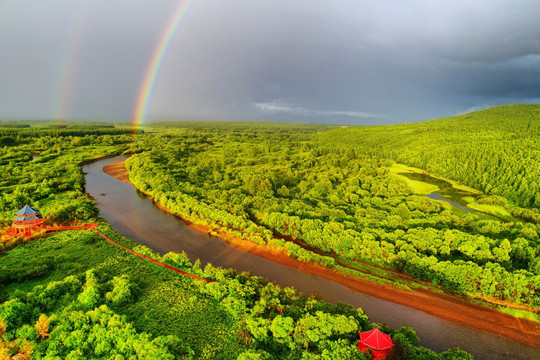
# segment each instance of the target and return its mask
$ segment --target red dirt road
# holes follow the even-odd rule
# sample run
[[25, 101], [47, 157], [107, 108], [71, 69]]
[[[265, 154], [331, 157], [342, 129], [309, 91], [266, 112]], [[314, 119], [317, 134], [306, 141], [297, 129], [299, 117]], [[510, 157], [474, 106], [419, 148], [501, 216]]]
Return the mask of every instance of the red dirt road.
[[197, 276], [183, 271], [179, 269], [173, 267], [161, 262], [139, 253], [116, 242], [111, 239], [104, 234], [100, 231], [94, 228], [94, 232], [95, 232], [107, 241], [112, 244], [125, 250], [130, 253], [164, 268], [171, 270], [180, 274], [194, 279], [203, 281], [208, 282], [215, 282], [215, 280], [208, 279]]

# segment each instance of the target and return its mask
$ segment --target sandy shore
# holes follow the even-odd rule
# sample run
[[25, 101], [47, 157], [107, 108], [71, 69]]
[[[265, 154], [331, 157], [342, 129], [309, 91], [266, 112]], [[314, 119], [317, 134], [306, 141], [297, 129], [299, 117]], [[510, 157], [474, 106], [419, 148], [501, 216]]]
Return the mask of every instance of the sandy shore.
[[[283, 254], [226, 233], [219, 232], [219, 236], [233, 246], [272, 261], [298, 269], [304, 272], [327, 278], [342, 284], [353, 290], [368, 294], [378, 298], [410, 307], [449, 321], [464, 325], [532, 346], [540, 346], [540, 323], [514, 317], [491, 308], [475, 304], [456, 296], [425, 290], [408, 291], [385, 284], [379, 284], [347, 276], [330, 269], [313, 264], [300, 262]], [[103, 168], [104, 172], [124, 182], [129, 182], [129, 177], [124, 165], [124, 160], [107, 165]], [[206, 233], [211, 232], [210, 228], [192, 223], [188, 220], [184, 219], [196, 230]], [[159, 207], [165, 211], [170, 212], [158, 203]]]
[[129, 183], [129, 175], [125, 167], [125, 160], [120, 160], [122, 161], [115, 162], [107, 165], [103, 167], [103, 171], [109, 175], [110, 175], [116, 178], [121, 181]]

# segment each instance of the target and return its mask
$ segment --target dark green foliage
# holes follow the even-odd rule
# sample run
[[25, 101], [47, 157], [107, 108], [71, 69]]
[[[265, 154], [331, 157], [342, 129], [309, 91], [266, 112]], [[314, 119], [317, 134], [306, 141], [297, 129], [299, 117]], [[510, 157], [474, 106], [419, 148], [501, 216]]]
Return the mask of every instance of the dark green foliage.
[[[101, 136], [99, 137], [133, 134], [133, 130], [125, 128], [116, 128], [111, 124], [74, 123], [64, 124], [42, 123], [41, 126], [32, 127], [28, 124], [4, 123], [0, 123], [0, 139], [5, 138], [11, 138], [15, 140], [12, 145], [19, 144], [24, 144], [33, 142], [35, 138], [45, 137], [50, 138], [72, 137], [83, 138], [79, 141], [85, 142], [89, 136]], [[137, 133], [143, 133], [140, 131], [134, 131]]]
[[[196, 128], [192, 125], [160, 137], [153, 150], [131, 157], [126, 163], [132, 182], [170, 210], [191, 221], [279, 250], [300, 261], [317, 263], [333, 269], [343, 257], [355, 261], [364, 261], [405, 272], [421, 280], [430, 281], [453, 292], [485, 296], [536, 306], [540, 304], [540, 277], [538, 261], [538, 226], [534, 224], [503, 222], [471, 214], [459, 214], [451, 206], [412, 193], [406, 184], [388, 173], [393, 161], [377, 158], [354, 141], [364, 129], [339, 129], [315, 135], [300, 129], [263, 130], [247, 129], [243, 132], [219, 127], [219, 132], [210, 127]], [[480, 203], [506, 206], [506, 199], [492, 195], [480, 198]], [[341, 141], [333, 137], [353, 130], [354, 135]]]
[[191, 129], [217, 131], [224, 131], [232, 130], [240, 134], [246, 131], [258, 130], [259, 131], [267, 131], [270, 133], [281, 132], [285, 133], [293, 131], [314, 132], [338, 127], [335, 125], [311, 124], [279, 123], [265, 122], [244, 122], [240, 121], [234, 122], [196, 122], [192, 121], [186, 122], [171, 122], [151, 122], [147, 123], [147, 127], [174, 129]]
[[25, 128], [29, 128], [30, 126], [31, 125], [27, 124], [12, 122], [0, 122], [0, 128], [16, 128], [20, 129]]

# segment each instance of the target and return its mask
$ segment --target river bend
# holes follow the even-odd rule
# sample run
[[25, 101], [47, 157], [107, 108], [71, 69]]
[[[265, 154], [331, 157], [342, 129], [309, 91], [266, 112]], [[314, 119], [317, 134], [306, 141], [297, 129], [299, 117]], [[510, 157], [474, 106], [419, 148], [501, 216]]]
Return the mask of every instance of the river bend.
[[491, 334], [443, 320], [423, 312], [401, 305], [381, 300], [366, 294], [354, 291], [339, 283], [264, 259], [231, 246], [220, 238], [201, 233], [191, 228], [182, 220], [160, 209], [146, 196], [135, 190], [132, 184], [120, 181], [104, 173], [102, 169], [105, 165], [124, 159], [122, 158], [111, 158], [94, 162], [83, 167], [86, 179], [86, 190], [97, 202], [101, 216], [108, 220], [114, 229], [125, 237], [163, 254], [169, 252], [185, 252], [192, 262], [199, 258], [203, 266], [207, 263], [240, 271], [249, 271], [252, 275], [261, 276], [281, 286], [292, 286], [306, 294], [315, 293], [323, 300], [334, 303], [340, 301], [362, 308], [372, 321], [387, 324], [392, 327], [410, 326], [416, 330], [421, 345], [438, 352], [457, 347], [466, 350], [481, 360], [516, 359], [531, 360], [540, 358], [540, 348], [528, 346], [514, 341], [503, 339]]

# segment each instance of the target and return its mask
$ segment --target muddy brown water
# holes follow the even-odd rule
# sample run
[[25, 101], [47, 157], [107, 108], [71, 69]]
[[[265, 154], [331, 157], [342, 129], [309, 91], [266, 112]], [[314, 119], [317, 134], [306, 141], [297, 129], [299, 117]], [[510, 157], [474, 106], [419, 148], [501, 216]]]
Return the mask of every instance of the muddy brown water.
[[192, 261], [200, 259], [203, 266], [207, 263], [240, 271], [249, 271], [252, 275], [261, 276], [281, 286], [292, 286], [306, 294], [316, 293], [323, 300], [334, 303], [341, 301], [363, 309], [372, 322], [384, 323], [395, 328], [406, 326], [414, 328], [420, 339], [420, 345], [424, 346], [438, 352], [457, 347], [465, 350], [474, 355], [476, 359], [518, 359], [529, 360], [540, 359], [540, 348], [528, 346], [515, 341], [504, 339], [488, 333], [443, 320], [423, 312], [402, 305], [384, 301], [369, 295], [351, 290], [345, 286], [328, 279], [305, 273], [299, 270], [264, 259], [231, 246], [220, 238], [201, 233], [191, 228], [182, 220], [160, 209], [145, 195], [135, 190], [132, 184], [123, 182], [104, 173], [102, 169], [105, 165], [121, 160], [123, 158], [111, 158], [98, 161], [84, 166], [87, 192], [97, 201], [101, 216], [107, 219], [114, 229], [124, 236], [161, 253], [184, 251]]

